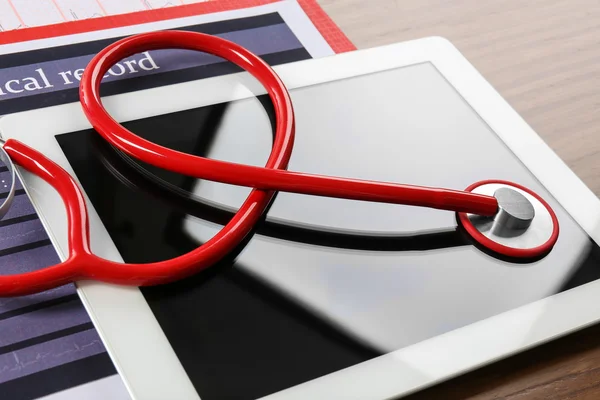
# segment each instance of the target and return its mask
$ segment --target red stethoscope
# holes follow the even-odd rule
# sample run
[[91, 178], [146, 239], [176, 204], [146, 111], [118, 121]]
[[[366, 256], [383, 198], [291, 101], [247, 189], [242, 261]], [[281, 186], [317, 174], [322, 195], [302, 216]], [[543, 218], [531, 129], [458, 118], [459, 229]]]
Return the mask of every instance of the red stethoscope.
[[[47, 268], [20, 274], [0, 276], [0, 296], [14, 296], [35, 293], [80, 280], [97, 280], [115, 284], [143, 286], [162, 284], [188, 277], [214, 264], [223, 258], [249, 235], [264, 214], [277, 191], [432, 208], [455, 212], [460, 225], [480, 247], [505, 257], [520, 259], [535, 259], [549, 253], [558, 239], [558, 221], [551, 207], [537, 194], [523, 186], [505, 181], [486, 181], [473, 184], [464, 191], [306, 174], [287, 170], [293, 147], [295, 130], [294, 113], [290, 96], [284, 84], [271, 67], [255, 55], [239, 45], [217, 37], [199, 33], [179, 31], [162, 31], [136, 35], [117, 41], [97, 54], [86, 68], [80, 83], [80, 100], [85, 114], [94, 128], [108, 144], [129, 156], [154, 166], [191, 177], [253, 188], [241, 207], [214, 237], [191, 252], [170, 260], [143, 264], [125, 264], [102, 259], [91, 252], [89, 238], [89, 221], [84, 197], [77, 183], [66, 171], [37, 151], [14, 139], [7, 140], [3, 146], [5, 161], [9, 164], [13, 162], [44, 179], [60, 194], [67, 210], [69, 255], [64, 262]], [[102, 105], [100, 91], [101, 78], [117, 62], [136, 53], [167, 48], [196, 50], [212, 54], [236, 64], [257, 78], [266, 89], [273, 104], [276, 117], [273, 148], [263, 168], [198, 157], [169, 149], [143, 139], [130, 132], [112, 118]]]

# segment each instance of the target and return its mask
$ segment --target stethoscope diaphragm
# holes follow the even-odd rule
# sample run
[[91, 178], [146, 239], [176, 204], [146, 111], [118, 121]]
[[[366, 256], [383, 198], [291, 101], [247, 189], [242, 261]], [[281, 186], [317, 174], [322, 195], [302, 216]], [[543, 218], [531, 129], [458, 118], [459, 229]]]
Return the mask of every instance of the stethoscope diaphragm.
[[558, 219], [549, 204], [533, 191], [520, 185], [510, 182], [498, 180], [480, 181], [470, 186], [465, 190], [475, 193], [494, 196], [498, 201], [498, 210], [494, 216], [488, 217], [465, 213], [458, 213], [459, 222], [473, 240], [486, 249], [498, 254], [508, 257], [521, 258], [537, 258], [543, 256], [549, 252], [557, 241], [559, 230]]

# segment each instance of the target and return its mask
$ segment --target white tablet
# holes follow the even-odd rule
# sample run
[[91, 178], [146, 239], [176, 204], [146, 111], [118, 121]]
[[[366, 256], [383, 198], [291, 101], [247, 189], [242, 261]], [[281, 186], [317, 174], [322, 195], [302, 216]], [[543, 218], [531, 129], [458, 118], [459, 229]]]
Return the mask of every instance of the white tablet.
[[[462, 190], [478, 180], [504, 179], [529, 187], [545, 199], [556, 212], [560, 225], [559, 239], [550, 253], [534, 262], [518, 263], [482, 251], [462, 232], [453, 213], [438, 210], [280, 193], [252, 237], [227, 259], [197, 276], [168, 285], [140, 289], [80, 281], [78, 290], [132, 398], [139, 399], [378, 399], [399, 397], [589, 325], [600, 318], [597, 299], [600, 294], [600, 202], [451, 44], [441, 38], [426, 39], [283, 65], [275, 68], [290, 90], [297, 118], [297, 136], [289, 170], [448, 188]], [[144, 262], [170, 259], [206, 242], [244, 199], [250, 189], [194, 180], [145, 166], [137, 169], [101, 141], [83, 116], [78, 102], [10, 115], [0, 120], [2, 137], [19, 139], [50, 157], [75, 176], [85, 192], [91, 216], [92, 247], [95, 253], [117, 261]], [[261, 166], [270, 151], [272, 114], [261, 87], [246, 74], [241, 73], [106, 97], [104, 101], [110, 113], [133, 132], [172, 148], [199, 155]], [[66, 254], [66, 219], [59, 195], [39, 179], [20, 170], [30, 196], [60, 254]], [[170, 186], [158, 186], [150, 177], [159, 178]]]

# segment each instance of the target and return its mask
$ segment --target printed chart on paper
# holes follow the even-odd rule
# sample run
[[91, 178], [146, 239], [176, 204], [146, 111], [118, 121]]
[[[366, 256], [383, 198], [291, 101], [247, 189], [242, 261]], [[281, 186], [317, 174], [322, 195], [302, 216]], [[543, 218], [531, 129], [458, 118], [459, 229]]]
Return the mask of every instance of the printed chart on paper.
[[212, 0], [36, 0], [35, 5], [29, 0], [0, 0], [0, 31], [6, 31], [29, 27], [40, 26], [71, 21], [128, 13], [196, 3], [206, 2]]

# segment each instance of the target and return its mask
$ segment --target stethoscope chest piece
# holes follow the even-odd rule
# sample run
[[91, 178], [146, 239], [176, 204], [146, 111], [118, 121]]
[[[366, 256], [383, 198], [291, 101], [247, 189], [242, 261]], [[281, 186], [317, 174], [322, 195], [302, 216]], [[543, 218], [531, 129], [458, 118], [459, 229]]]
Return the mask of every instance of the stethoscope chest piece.
[[461, 224], [466, 231], [478, 244], [486, 249], [503, 256], [521, 258], [540, 258], [549, 252], [555, 244], [558, 237], [558, 221], [555, 214], [551, 208], [542, 198], [532, 191], [514, 183], [503, 181], [484, 181], [473, 184], [465, 190], [475, 193], [494, 196], [498, 202], [498, 209], [495, 215], [490, 217], [458, 212], [458, 217]]

